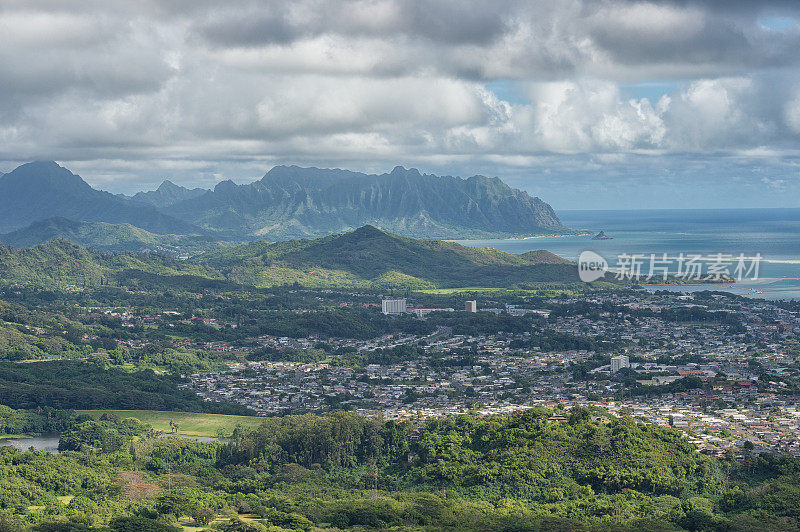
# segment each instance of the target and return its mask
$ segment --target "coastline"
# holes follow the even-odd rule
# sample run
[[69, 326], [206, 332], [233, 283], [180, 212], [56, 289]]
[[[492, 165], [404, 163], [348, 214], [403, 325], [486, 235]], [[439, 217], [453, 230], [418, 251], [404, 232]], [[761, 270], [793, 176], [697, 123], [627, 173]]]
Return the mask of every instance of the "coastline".
[[490, 238], [482, 239], [471, 238], [457, 239], [451, 239], [445, 240], [451, 242], [466, 242], [473, 241], [471, 242], [500, 241], [520, 241], [550, 238], [559, 238], [579, 236], [593, 236], [595, 233], [588, 231], [583, 232], [556, 234], [547, 234], [535, 235], [520, 237]]
[[546, 235], [540, 235], [530, 236], [518, 238], [510, 238], [506, 240], [528, 240], [532, 239], [553, 238], [559, 238], [577, 236], [591, 236], [595, 233], [587, 231], [586, 232], [582, 232], [570, 234]]

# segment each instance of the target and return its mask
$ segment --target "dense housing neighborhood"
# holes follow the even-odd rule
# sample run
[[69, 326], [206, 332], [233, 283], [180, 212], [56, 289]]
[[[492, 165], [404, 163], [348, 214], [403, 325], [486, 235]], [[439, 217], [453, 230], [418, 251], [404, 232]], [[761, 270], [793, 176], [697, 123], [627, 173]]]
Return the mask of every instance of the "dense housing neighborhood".
[[[800, 323], [799, 312], [768, 303], [743, 304], [721, 294], [700, 299], [684, 295], [653, 295], [645, 291], [635, 295], [611, 295], [588, 301], [576, 298], [545, 301], [549, 309], [491, 308], [487, 312], [536, 315], [529, 332], [470, 335], [453, 333], [453, 327], [439, 327], [427, 335], [393, 334], [366, 340], [326, 339], [326, 357], [312, 362], [284, 360], [230, 361], [226, 370], [192, 374], [190, 387], [209, 400], [234, 401], [264, 415], [325, 411], [335, 408], [352, 409], [364, 414], [400, 419], [420, 419], [475, 411], [482, 414], [508, 412], [542, 405], [567, 410], [576, 405], [592, 405], [618, 414], [627, 413], [646, 422], [679, 428], [705, 453], [720, 453], [730, 449], [736, 453], [747, 440], [755, 449], [800, 454], [800, 413], [796, 384], [798, 369]], [[620, 355], [609, 356], [587, 349], [570, 350], [533, 348], [530, 339], [541, 331], [614, 342]], [[334, 354], [343, 351], [365, 354], [411, 346], [421, 355], [413, 359], [387, 363], [347, 364], [347, 356]], [[312, 351], [321, 338], [256, 337], [257, 345], [275, 350]], [[693, 310], [727, 315], [725, 321], [664, 320], [661, 313]], [[414, 313], [404, 300], [382, 301], [384, 314]], [[589, 303], [592, 310], [583, 312], [564, 310]], [[732, 334], [730, 319], [740, 320]], [[453, 312], [450, 308], [431, 312]]]

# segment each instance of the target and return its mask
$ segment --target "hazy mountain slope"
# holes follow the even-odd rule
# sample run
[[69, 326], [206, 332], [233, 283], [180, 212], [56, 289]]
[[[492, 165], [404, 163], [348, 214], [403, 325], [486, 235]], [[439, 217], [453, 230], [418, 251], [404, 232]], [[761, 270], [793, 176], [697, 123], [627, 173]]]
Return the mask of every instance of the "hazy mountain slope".
[[169, 213], [203, 227], [235, 234], [245, 233], [275, 240], [293, 237], [316, 236], [347, 231], [368, 223], [402, 235], [430, 238], [451, 238], [473, 236], [523, 235], [564, 232], [564, 228], [550, 206], [541, 200], [508, 186], [498, 179], [475, 176], [468, 179], [421, 174], [417, 170], [398, 167], [388, 174], [372, 175], [341, 170], [276, 166], [259, 181], [246, 185], [237, 185], [229, 181], [219, 183], [214, 190], [196, 198], [177, 203], [170, 208]]
[[216, 249], [221, 244], [211, 237], [195, 235], [163, 235], [152, 233], [129, 224], [111, 224], [103, 222], [77, 222], [58, 217], [35, 222], [22, 229], [0, 235], [0, 242], [13, 247], [31, 247], [55, 239], [66, 239], [78, 245], [104, 251], [156, 251], [176, 254], [185, 253], [195, 253]]
[[177, 185], [168, 180], [164, 180], [156, 190], [143, 192], [139, 192], [129, 198], [132, 200], [148, 204], [158, 208], [165, 208], [180, 202], [196, 198], [205, 194], [208, 190], [200, 188], [191, 189]]
[[0, 177], [0, 232], [6, 232], [25, 227], [33, 222], [53, 217], [61, 217], [78, 221], [100, 221], [112, 223], [128, 223], [155, 233], [182, 234], [197, 233], [199, 229], [189, 223], [169, 216], [150, 206], [124, 199], [107, 192], [95, 190], [77, 175], [53, 162], [35, 162], [22, 165], [11, 172]]
[[121, 279], [129, 278], [132, 272], [170, 278], [181, 276], [196, 276], [210, 278], [216, 277], [217, 273], [200, 266], [159, 254], [126, 252], [122, 253], [103, 253], [78, 246], [64, 239], [58, 239], [31, 248], [13, 249], [0, 244], [0, 283], [32, 285], [49, 289], [71, 285], [76, 286], [98, 286], [102, 284], [115, 284]]

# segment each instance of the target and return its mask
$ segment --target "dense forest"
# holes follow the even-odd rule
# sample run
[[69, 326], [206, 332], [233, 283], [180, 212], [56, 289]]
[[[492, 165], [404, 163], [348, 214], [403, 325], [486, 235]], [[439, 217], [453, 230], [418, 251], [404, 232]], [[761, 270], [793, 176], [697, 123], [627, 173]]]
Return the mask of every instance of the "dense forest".
[[483, 417], [465, 415], [420, 423], [371, 420], [348, 412], [268, 418], [255, 430], [237, 429], [229, 443], [204, 443], [176, 437], [161, 438], [148, 426], [136, 420], [106, 415], [98, 419], [52, 412], [37, 414], [0, 411], [0, 420], [48, 415], [59, 419], [63, 429], [59, 455], [0, 447], [0, 526], [5, 530], [85, 530], [102, 527], [118, 530], [176, 530], [175, 525], [213, 526], [221, 530], [397, 529], [408, 530], [797, 530], [800, 460], [767, 455], [717, 459], [701, 455], [674, 429], [639, 424], [629, 417], [616, 418], [596, 409], [574, 408], [553, 422], [553, 410], [538, 408], [520, 414]]
[[246, 409], [239, 406], [205, 401], [189, 390], [179, 388], [179, 384], [184, 381], [179, 375], [157, 374], [151, 370], [127, 371], [117, 368], [107, 369], [78, 361], [56, 361], [25, 364], [0, 362], [0, 404], [14, 408], [31, 409], [46, 407], [58, 409], [133, 409], [172, 410], [225, 413], [232, 414], [247, 413]]

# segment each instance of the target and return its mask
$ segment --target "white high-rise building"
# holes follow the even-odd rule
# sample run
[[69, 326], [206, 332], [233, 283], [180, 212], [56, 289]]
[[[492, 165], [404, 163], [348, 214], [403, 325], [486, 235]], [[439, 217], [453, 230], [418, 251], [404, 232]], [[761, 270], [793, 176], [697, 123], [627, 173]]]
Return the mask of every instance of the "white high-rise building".
[[465, 304], [465, 311], [473, 313], [477, 312], [477, 302], [474, 300], [470, 301], [466, 301]]
[[621, 355], [617, 356], [611, 358], [611, 372], [615, 373], [623, 368], [630, 368], [629, 356]]
[[382, 313], [388, 315], [393, 315], [402, 314], [407, 311], [406, 303], [406, 299], [384, 299], [381, 303]]

